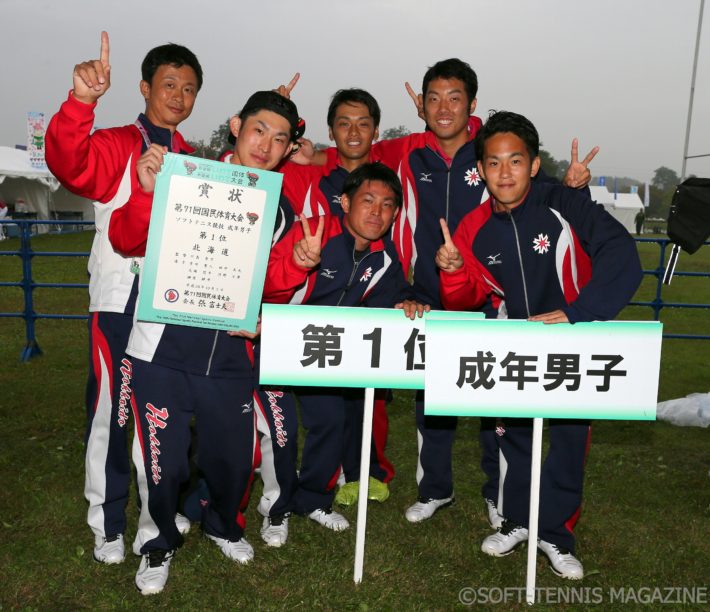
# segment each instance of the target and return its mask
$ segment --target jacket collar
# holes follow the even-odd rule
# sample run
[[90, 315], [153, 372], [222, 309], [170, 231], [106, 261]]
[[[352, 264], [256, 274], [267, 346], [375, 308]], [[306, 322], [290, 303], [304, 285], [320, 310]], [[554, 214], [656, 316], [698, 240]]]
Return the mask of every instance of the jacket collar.
[[[145, 131], [145, 134], [150, 142], [168, 147], [171, 152], [178, 153], [191, 153], [195, 150], [188, 144], [177, 130], [172, 134], [169, 129], [156, 126], [152, 124], [145, 114], [141, 113], [138, 117], [138, 121]], [[143, 151], [148, 147], [144, 141]]]

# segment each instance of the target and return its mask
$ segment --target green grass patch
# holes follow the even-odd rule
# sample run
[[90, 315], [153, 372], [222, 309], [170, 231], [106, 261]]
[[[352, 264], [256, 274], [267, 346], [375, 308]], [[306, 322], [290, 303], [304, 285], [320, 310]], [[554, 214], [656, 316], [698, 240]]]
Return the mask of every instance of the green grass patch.
[[[390, 411], [391, 432], [388, 453], [398, 471], [387, 503], [370, 503], [364, 581], [358, 587], [352, 582], [356, 508], [344, 510], [354, 528], [335, 534], [304, 518], [293, 517], [287, 547], [270, 550], [259, 537], [261, 520], [254, 509], [262, 488], [257, 481], [247, 516], [247, 538], [255, 548], [256, 560], [244, 568], [226, 560], [212, 543], [201, 537], [195, 525], [173, 562], [166, 592], [154, 598], [143, 598], [132, 583], [139, 560], [130, 554], [121, 566], [101, 566], [92, 560], [93, 537], [85, 523], [86, 506], [83, 496], [83, 442], [87, 336], [85, 321], [38, 320], [37, 337], [44, 354], [27, 364], [18, 359], [25, 338], [22, 320], [0, 318], [0, 608], [32, 610], [121, 609], [250, 609], [445, 610], [462, 608], [458, 595], [462, 589], [518, 589], [525, 586], [525, 549], [497, 560], [480, 553], [480, 541], [490, 533], [479, 491], [483, 481], [479, 465], [478, 418], [460, 419], [454, 454], [456, 503], [421, 525], [408, 524], [402, 513], [415, 499], [416, 441], [412, 393], [398, 391]], [[544, 557], [538, 557], [538, 588], [565, 587], [597, 589], [602, 601], [564, 606], [570, 609], [612, 609], [621, 607], [610, 600], [612, 589], [670, 587], [704, 589], [709, 601], [710, 542], [707, 536], [710, 517], [710, 467], [707, 429], [675, 427], [663, 422], [596, 421], [587, 469], [584, 512], [577, 528], [579, 553], [587, 574], [582, 584], [566, 583], [552, 574]], [[660, 400], [708, 390], [707, 364], [710, 360], [710, 341], [664, 340]], [[81, 282], [86, 279], [84, 259], [38, 257], [35, 280]], [[92, 235], [88, 233], [36, 237], [32, 243], [36, 250], [89, 250]], [[87, 308], [84, 290], [53, 289], [41, 307], [80, 314]], [[686, 297], [678, 301], [710, 302], [708, 279], [695, 279], [687, 288], [675, 278], [671, 289]], [[710, 255], [705, 248], [692, 257], [681, 256], [682, 270], [701, 257], [700, 269], [710, 270]], [[667, 320], [666, 325], [694, 327], [694, 333], [708, 333], [707, 315], [694, 322]], [[0, 310], [21, 309], [12, 296], [6, 287], [0, 290]], [[10, 264], [14, 258], [2, 257], [0, 280], [16, 280]], [[135, 490], [131, 490], [128, 543], [135, 533]], [[658, 255], [643, 245], [644, 268], [655, 267]], [[624, 313], [625, 318], [651, 319], [650, 308]], [[526, 609], [525, 604], [510, 599], [501, 609]], [[651, 291], [646, 280], [639, 293]], [[13, 249], [5, 240], [2, 250]]]

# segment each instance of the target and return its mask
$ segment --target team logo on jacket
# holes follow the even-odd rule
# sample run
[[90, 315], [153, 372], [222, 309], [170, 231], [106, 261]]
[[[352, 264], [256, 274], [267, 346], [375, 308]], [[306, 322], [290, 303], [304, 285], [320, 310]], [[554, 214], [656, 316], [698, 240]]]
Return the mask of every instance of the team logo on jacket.
[[360, 282], [365, 282], [372, 278], [373, 273], [371, 267], [368, 267], [363, 274], [360, 279]]
[[334, 204], [341, 205], [341, 195], [334, 195], [332, 199], [332, 203]]
[[173, 289], [169, 289], [165, 292], [164, 296], [165, 300], [169, 303], [175, 303], [179, 298], [179, 293], [177, 290]]
[[242, 410], [241, 412], [244, 413], [248, 413], [252, 411], [252, 403], [251, 401], [247, 403], [246, 403], [241, 406]]
[[130, 404], [130, 399], [132, 391], [131, 387], [132, 369], [132, 365], [129, 359], [123, 358], [121, 362], [120, 373], [121, 371], [121, 381], [118, 408], [118, 424], [120, 427], [124, 427], [128, 421], [129, 415], [128, 405]]
[[275, 431], [275, 439], [277, 444], [281, 447], [285, 447], [288, 442], [288, 434], [284, 426], [284, 421], [285, 419], [282, 408], [278, 404], [279, 399], [283, 398], [284, 394], [283, 392], [273, 391], [266, 391], [267, 396], [273, 419]]
[[323, 268], [320, 275], [324, 277], [332, 280], [337, 272], [337, 271], [338, 270], [334, 269]]
[[499, 265], [503, 263], [500, 259], [501, 253], [497, 253], [499, 254], [491, 255], [487, 256], [488, 263], [486, 264], [489, 266], [498, 264]]
[[420, 179], [419, 177], [420, 182], [427, 182], [431, 183], [432, 181], [430, 177], [432, 173], [426, 173], [422, 172], [421, 174], [420, 172]]
[[464, 178], [468, 186], [476, 186], [482, 181], [477, 169], [474, 166], [474, 168], [467, 170]]
[[154, 484], [158, 485], [161, 479], [161, 475], [162, 469], [159, 463], [159, 458], [161, 454], [158, 436], [159, 431], [163, 430], [168, 426], [169, 413], [167, 408], [158, 409], [152, 403], [146, 403], [146, 407], [145, 418], [148, 424], [148, 434], [151, 465], [151, 474]]
[[533, 239], [533, 250], [540, 254], [544, 254], [548, 252], [551, 244], [548, 235], [540, 233], [537, 237]]

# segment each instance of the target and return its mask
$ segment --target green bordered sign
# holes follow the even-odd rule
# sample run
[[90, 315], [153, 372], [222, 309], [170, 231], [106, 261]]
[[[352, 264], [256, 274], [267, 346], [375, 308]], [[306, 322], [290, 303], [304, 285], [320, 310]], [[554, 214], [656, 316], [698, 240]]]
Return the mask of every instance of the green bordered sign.
[[263, 304], [262, 325], [260, 383], [298, 386], [365, 387], [409, 389], [420, 389], [424, 387], [424, 323], [440, 316], [456, 316], [469, 320], [483, 318], [482, 313], [466, 313], [432, 312], [413, 321], [404, 316], [403, 310], [389, 309]]
[[433, 320], [426, 325], [427, 353], [425, 415], [655, 420], [662, 334], [662, 325], [657, 322], [603, 322], [547, 325], [523, 321], [501, 320], [467, 321]]
[[167, 153], [156, 182], [146, 254], [141, 273], [138, 314], [140, 320], [226, 330], [255, 331], [282, 181], [282, 174], [208, 160]]

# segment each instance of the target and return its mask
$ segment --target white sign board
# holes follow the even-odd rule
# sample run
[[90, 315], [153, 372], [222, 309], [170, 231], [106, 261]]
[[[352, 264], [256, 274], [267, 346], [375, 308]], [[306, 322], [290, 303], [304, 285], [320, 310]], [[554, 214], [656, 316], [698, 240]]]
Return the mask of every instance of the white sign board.
[[427, 322], [426, 335], [428, 360], [425, 377], [425, 415], [435, 415], [655, 420], [662, 334], [662, 325], [658, 322], [602, 322], [548, 325], [517, 320], [453, 321], [436, 320]]
[[299, 386], [323, 386], [419, 389], [424, 388], [424, 322], [442, 316], [449, 318], [457, 316], [468, 320], [483, 318], [482, 313], [429, 312], [423, 318], [407, 319], [402, 310], [347, 307], [263, 304], [262, 317], [260, 383]]

